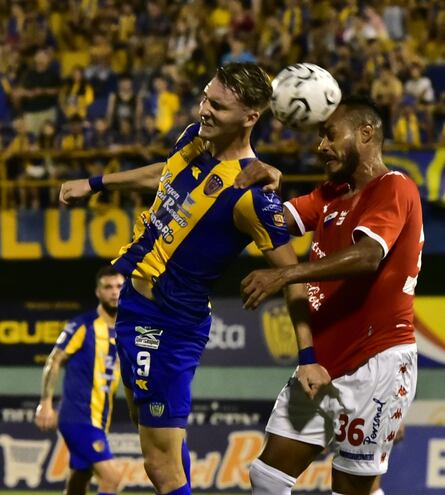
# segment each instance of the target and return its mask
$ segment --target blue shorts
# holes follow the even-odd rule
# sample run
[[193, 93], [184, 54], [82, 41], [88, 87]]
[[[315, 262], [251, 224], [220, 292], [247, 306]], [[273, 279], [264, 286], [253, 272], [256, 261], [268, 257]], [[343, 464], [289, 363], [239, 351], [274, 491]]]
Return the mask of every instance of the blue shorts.
[[164, 312], [154, 303], [137, 292], [128, 279], [121, 292], [116, 323], [117, 345], [121, 366], [122, 379], [125, 386], [133, 391], [133, 397], [138, 407], [140, 424], [152, 427], [178, 427], [185, 428], [191, 405], [191, 383], [208, 339], [211, 323], [211, 316], [198, 324], [178, 322], [175, 317]]
[[76, 470], [83, 470], [91, 468], [95, 463], [112, 459], [113, 457], [105, 432], [101, 429], [88, 424], [70, 423], [62, 423], [58, 425], [59, 430], [63, 437], [70, 453], [70, 468]]

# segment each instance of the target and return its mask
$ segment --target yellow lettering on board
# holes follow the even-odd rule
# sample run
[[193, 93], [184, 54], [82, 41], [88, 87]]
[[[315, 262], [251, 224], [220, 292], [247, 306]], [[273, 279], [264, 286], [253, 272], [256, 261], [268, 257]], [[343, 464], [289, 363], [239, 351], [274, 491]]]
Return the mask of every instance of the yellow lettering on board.
[[[116, 257], [120, 249], [123, 245], [128, 244], [131, 238], [130, 221], [127, 213], [123, 210], [117, 208], [113, 208], [104, 212], [97, 213], [95, 217], [91, 221], [89, 225], [89, 235], [92, 247], [96, 255], [105, 258], [112, 258]], [[106, 225], [110, 222], [114, 227], [114, 233], [106, 237], [105, 232]]]
[[42, 247], [38, 241], [28, 241], [26, 242], [18, 240], [18, 229], [17, 212], [14, 210], [6, 210], [1, 212], [0, 211], [1, 223], [1, 257], [8, 259], [37, 259], [42, 257]]
[[81, 257], [84, 251], [86, 232], [85, 226], [86, 210], [77, 208], [69, 211], [69, 221], [65, 223], [69, 224], [69, 234], [66, 240], [62, 239], [61, 234], [60, 210], [56, 209], [49, 209], [45, 211], [45, 227], [44, 238], [46, 242], [46, 247], [49, 255], [55, 258], [76, 258]]
[[6, 320], [4, 321], [0, 321], [0, 344], [16, 344], [20, 342], [22, 334], [27, 333], [28, 327], [28, 323], [24, 321], [18, 321]]
[[229, 444], [223, 459], [218, 475], [216, 484], [217, 488], [239, 487], [245, 489], [250, 488], [249, 471], [249, 465], [257, 458], [260, 453], [263, 442], [263, 434], [258, 431], [250, 430], [252, 431], [238, 431], [230, 433], [228, 438]]

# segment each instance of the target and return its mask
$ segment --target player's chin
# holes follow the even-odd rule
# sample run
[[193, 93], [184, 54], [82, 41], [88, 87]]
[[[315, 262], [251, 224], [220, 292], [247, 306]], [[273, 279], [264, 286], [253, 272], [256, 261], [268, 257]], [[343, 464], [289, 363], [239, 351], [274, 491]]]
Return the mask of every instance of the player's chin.
[[204, 124], [201, 123], [200, 128], [198, 133], [200, 137], [207, 139], [212, 139], [210, 138], [214, 137], [215, 131], [214, 133], [214, 128], [211, 126]]

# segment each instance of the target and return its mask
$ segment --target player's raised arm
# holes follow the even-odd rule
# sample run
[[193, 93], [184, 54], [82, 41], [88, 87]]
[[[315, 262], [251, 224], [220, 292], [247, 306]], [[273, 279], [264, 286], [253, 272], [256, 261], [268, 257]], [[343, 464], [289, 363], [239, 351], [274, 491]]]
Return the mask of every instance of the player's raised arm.
[[67, 354], [62, 349], [54, 348], [47, 359], [43, 370], [42, 379], [42, 386], [40, 402], [36, 410], [35, 419], [35, 423], [39, 429], [43, 430], [54, 429], [57, 425], [57, 413], [53, 406], [53, 401], [54, 391], [57, 384], [61, 366], [67, 358]]
[[[285, 293], [288, 310], [293, 324], [299, 351], [299, 365], [297, 373], [297, 377], [307, 395], [312, 399], [322, 387], [328, 384], [331, 379], [326, 369], [317, 363], [313, 343], [312, 335], [310, 327], [308, 323], [309, 319], [309, 309], [306, 288], [301, 284], [290, 284], [285, 289]], [[274, 266], [278, 268], [296, 264], [298, 261], [290, 243], [289, 243], [272, 250], [262, 252], [267, 260]]]
[[128, 171], [106, 174], [101, 176], [92, 177], [88, 179], [83, 179], [68, 181], [62, 184], [59, 195], [59, 201], [63, 204], [70, 205], [97, 192], [104, 190], [139, 190], [144, 189], [153, 190], [157, 189], [162, 170], [164, 166], [164, 162], [160, 162], [149, 165]]
[[316, 261], [290, 265], [286, 267], [260, 270], [255, 270], [241, 281], [244, 308], [255, 309], [263, 300], [277, 292], [289, 284], [314, 281], [335, 280], [351, 278], [373, 272], [377, 270], [384, 255], [381, 245], [371, 237], [363, 236], [357, 243]]

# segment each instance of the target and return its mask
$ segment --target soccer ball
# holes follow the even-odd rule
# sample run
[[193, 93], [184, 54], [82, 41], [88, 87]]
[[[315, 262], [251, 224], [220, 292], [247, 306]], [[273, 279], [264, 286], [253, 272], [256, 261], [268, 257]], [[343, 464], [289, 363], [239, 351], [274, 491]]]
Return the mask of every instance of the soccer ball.
[[334, 112], [340, 102], [342, 96], [338, 83], [328, 71], [316, 65], [307, 63], [301, 63], [288, 66], [280, 72], [272, 82], [273, 92], [271, 103], [271, 109], [274, 116], [286, 126], [298, 128], [314, 125], [324, 121]]

